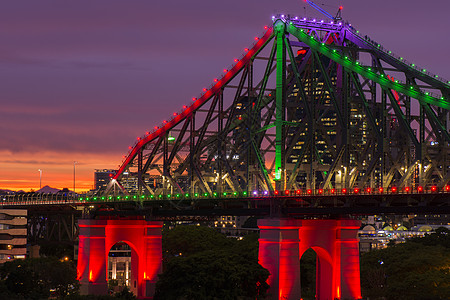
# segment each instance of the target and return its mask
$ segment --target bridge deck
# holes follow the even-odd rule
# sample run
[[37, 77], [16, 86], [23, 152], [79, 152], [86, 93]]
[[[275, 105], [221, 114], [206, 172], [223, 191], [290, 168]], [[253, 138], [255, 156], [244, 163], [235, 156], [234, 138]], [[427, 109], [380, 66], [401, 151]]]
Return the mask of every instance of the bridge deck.
[[61, 197], [57, 199], [36, 198], [2, 197], [1, 206], [5, 208], [25, 208], [55, 206], [85, 206], [100, 209], [105, 214], [110, 214], [125, 210], [127, 214], [148, 214], [156, 216], [167, 216], [248, 215], [268, 215], [274, 212], [274, 208], [282, 214], [293, 215], [361, 214], [365, 215], [387, 213], [405, 214], [409, 213], [418, 214], [450, 214], [450, 191], [444, 189], [440, 191], [395, 191], [379, 192], [355, 190], [351, 193], [345, 192], [318, 191], [301, 193], [286, 191], [281, 195], [275, 195], [260, 193], [233, 193], [229, 195], [206, 194], [182, 195], [162, 195], [156, 198], [148, 195], [107, 196], [99, 197]]

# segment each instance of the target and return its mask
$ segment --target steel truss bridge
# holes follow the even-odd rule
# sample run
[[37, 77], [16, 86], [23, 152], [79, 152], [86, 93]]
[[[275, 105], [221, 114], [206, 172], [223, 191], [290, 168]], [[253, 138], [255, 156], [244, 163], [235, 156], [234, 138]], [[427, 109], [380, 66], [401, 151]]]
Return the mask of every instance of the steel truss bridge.
[[309, 191], [314, 194], [353, 191], [403, 189], [419, 191], [433, 187], [442, 190], [450, 181], [449, 156], [449, 136], [450, 83], [393, 54], [366, 36], [362, 35], [348, 23], [327, 22], [281, 15], [273, 18], [273, 26], [267, 29], [232, 67], [225, 70], [223, 75], [188, 106], [158, 127], [137, 140], [103, 194], [103, 196], [136, 194], [140, 196], [170, 199], [170, 195], [214, 194], [227, 196], [236, 193], [258, 194]]
[[[167, 206], [180, 210], [188, 210], [206, 203], [241, 203], [239, 207], [256, 208], [268, 201], [272, 210], [316, 208], [358, 208], [417, 207], [439, 207], [442, 213], [449, 213], [450, 169], [449, 132], [450, 82], [392, 53], [347, 23], [294, 17], [280, 15], [273, 18], [273, 25], [266, 30], [240, 58], [195, 99], [191, 103], [137, 140], [106, 188], [93, 196], [65, 200], [77, 205], [96, 203], [129, 201], [154, 203], [161, 208]], [[7, 205], [24, 205], [18, 197], [5, 199]]]
[[[151, 296], [151, 284], [156, 281], [158, 263], [161, 259], [160, 223], [147, 220], [210, 219], [219, 216], [239, 215], [273, 217], [258, 222], [261, 235], [258, 261], [272, 273], [268, 281], [275, 296], [297, 299], [302, 295], [298, 284], [300, 256], [308, 247], [319, 247], [317, 289], [321, 299], [347, 298], [360, 299], [359, 258], [357, 232], [360, 222], [348, 219], [348, 215], [392, 214], [450, 214], [450, 136], [449, 131], [450, 83], [385, 50], [380, 44], [361, 34], [348, 23], [311, 20], [281, 15], [273, 18], [273, 25], [247, 49], [242, 57], [198, 97], [162, 124], [138, 139], [105, 189], [89, 196], [27, 194], [0, 197], [0, 206], [7, 208], [26, 208], [28, 212], [28, 234], [30, 241], [51, 240], [66, 241], [73, 245], [80, 236], [78, 272], [84, 293], [106, 293], [106, 264], [88, 257], [106, 257], [112, 239], [128, 235], [135, 240], [147, 240], [137, 256], [151, 258], [152, 264], [140, 263], [139, 295]], [[81, 232], [74, 221], [82, 215], [91, 219], [81, 222]], [[136, 231], [136, 226], [159, 228], [157, 235], [155, 230]], [[119, 231], [105, 231], [108, 223]], [[97, 230], [87, 230], [91, 226]]]

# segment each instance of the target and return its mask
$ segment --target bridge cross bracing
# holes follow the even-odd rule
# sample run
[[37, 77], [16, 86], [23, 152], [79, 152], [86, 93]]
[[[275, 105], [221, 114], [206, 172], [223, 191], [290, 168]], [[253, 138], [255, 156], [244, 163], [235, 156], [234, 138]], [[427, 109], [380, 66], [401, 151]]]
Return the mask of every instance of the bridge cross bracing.
[[450, 181], [448, 115], [450, 92], [449, 82], [396, 56], [368, 37], [362, 35], [348, 23], [316, 20], [281, 15], [273, 18], [274, 24], [248, 48], [241, 58], [188, 106], [164, 123], [137, 140], [103, 195], [135, 194], [140, 195], [180, 195], [265, 192], [307, 190], [378, 189], [430, 187], [434, 185], [441, 189]]

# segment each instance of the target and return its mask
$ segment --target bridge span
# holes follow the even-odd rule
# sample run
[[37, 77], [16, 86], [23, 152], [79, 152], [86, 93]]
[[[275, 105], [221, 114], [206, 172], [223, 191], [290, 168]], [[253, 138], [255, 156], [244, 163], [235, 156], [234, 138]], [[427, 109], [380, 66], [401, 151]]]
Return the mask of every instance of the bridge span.
[[131, 245], [136, 289], [139, 298], [152, 298], [157, 275], [161, 270], [161, 220], [177, 217], [186, 218], [232, 215], [259, 215], [260, 241], [259, 258], [262, 265], [270, 271], [271, 299], [300, 299], [299, 258], [306, 249], [313, 248], [318, 255], [317, 299], [357, 299], [361, 297], [357, 232], [360, 224], [354, 216], [377, 214], [449, 214], [450, 184], [450, 82], [394, 54], [346, 22], [303, 18], [280, 15], [273, 17], [273, 26], [268, 27], [238, 59], [187, 105], [157, 126], [138, 137], [116, 172], [112, 174], [107, 186], [92, 196], [51, 198], [36, 194], [3, 197], [1, 205], [6, 208], [21, 207], [29, 209], [68, 207], [91, 218], [80, 219], [78, 274], [83, 293], [106, 294], [106, 256], [112, 244], [123, 240]]

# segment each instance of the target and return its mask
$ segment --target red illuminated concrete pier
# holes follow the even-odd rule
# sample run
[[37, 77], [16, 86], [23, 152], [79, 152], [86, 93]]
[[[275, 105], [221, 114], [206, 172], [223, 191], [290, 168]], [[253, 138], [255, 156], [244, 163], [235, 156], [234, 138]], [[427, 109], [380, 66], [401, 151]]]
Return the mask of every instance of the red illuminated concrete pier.
[[[259, 220], [258, 225], [260, 229], [259, 250], [259, 260], [262, 266], [268, 269], [271, 275], [268, 280], [270, 287], [270, 299], [301, 299], [300, 266], [300, 259], [304, 252], [311, 247], [317, 254], [316, 292], [318, 300], [351, 299], [361, 299], [359, 260], [359, 253], [357, 231], [360, 226], [360, 222], [355, 220], [325, 220], [321, 219], [307, 220], [280, 218]], [[78, 271], [82, 294], [107, 294], [107, 260], [109, 251], [113, 245], [119, 242], [126, 242], [131, 247], [131, 289], [141, 299], [151, 299], [154, 295], [157, 276], [161, 271], [162, 258], [161, 235], [162, 222], [139, 220], [120, 219], [116, 220], [80, 220]]]
[[268, 269], [271, 274], [268, 280], [270, 287], [270, 299], [301, 299], [300, 272], [300, 259], [305, 251], [311, 248], [317, 253], [316, 284], [316, 299], [321, 300], [348, 299], [360, 299], [361, 297], [358, 241], [357, 232], [360, 226], [360, 222], [355, 220], [309, 220], [287, 219], [262, 219], [257, 223], [260, 229], [259, 250], [259, 259], [262, 266]]
[[125, 242], [131, 247], [131, 290], [141, 299], [150, 299], [153, 297], [158, 274], [161, 273], [162, 259], [161, 234], [162, 222], [139, 220], [88, 220], [79, 220], [79, 248], [77, 273], [81, 286], [80, 290], [81, 294], [107, 295], [107, 268], [108, 254], [112, 246], [118, 242]]

